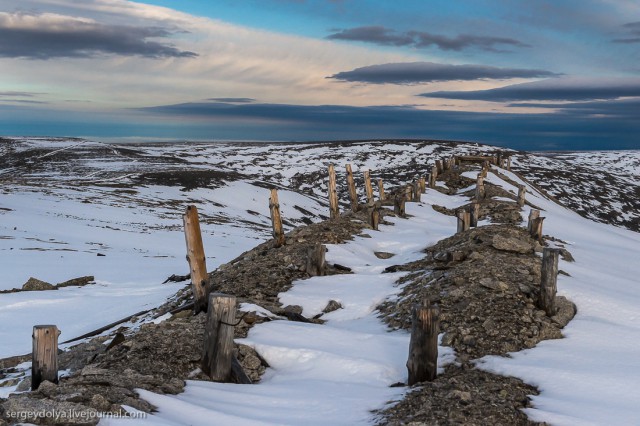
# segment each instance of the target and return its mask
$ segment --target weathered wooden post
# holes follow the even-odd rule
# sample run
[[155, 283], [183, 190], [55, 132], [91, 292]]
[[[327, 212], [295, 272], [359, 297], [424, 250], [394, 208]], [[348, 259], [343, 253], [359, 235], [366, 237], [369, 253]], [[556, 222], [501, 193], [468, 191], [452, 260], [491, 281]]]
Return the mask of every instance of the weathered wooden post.
[[421, 193], [422, 195], [421, 189], [421, 185], [419, 180], [415, 180], [413, 184], [413, 200], [416, 202], [421, 202]]
[[434, 186], [435, 186], [435, 182], [439, 174], [438, 169], [436, 165], [434, 165], [433, 167], [432, 165], [431, 172], [432, 178], [434, 182]]
[[426, 179], [423, 175], [419, 180], [420, 185], [420, 189], [421, 193], [426, 193]]
[[368, 212], [369, 224], [373, 230], [378, 230], [378, 228], [380, 220], [380, 213], [378, 207], [379, 206], [375, 203], [368, 207]]
[[460, 209], [457, 213], [457, 232], [455, 233], [460, 233], [462, 232], [470, 229], [470, 214], [469, 212], [462, 209]]
[[431, 381], [435, 379], [437, 374], [438, 343], [439, 323], [439, 310], [437, 306], [414, 306], [412, 310], [412, 326], [408, 360], [406, 364], [408, 371], [408, 385], [411, 386], [417, 383], [425, 381]]
[[511, 156], [507, 157], [507, 170], [510, 171], [511, 171], [511, 157], [509, 157]]
[[380, 177], [378, 180], [379, 197], [379, 201], [382, 202], [386, 200], [386, 197], [384, 189], [383, 181]]
[[496, 163], [498, 167], [503, 168], [503, 155], [502, 151], [501, 151], [497, 153], [496, 158]]
[[335, 168], [333, 164], [329, 164], [329, 192], [330, 214], [330, 218], [334, 219], [335, 218], [339, 217], [338, 194], [337, 196], [336, 179]]
[[194, 314], [207, 311], [207, 297], [209, 278], [207, 273], [206, 260], [201, 233], [197, 208], [193, 205], [187, 207], [183, 219], [187, 251], [187, 260], [189, 264], [192, 289], [194, 300]]
[[477, 177], [476, 190], [476, 200], [479, 201], [483, 200], [485, 198], [486, 194], [484, 186], [484, 179], [480, 173]]
[[443, 167], [443, 163], [442, 160], [435, 160], [435, 162], [437, 173], [439, 176], [444, 171]]
[[395, 195], [394, 200], [394, 213], [399, 217], [405, 217], [405, 195], [406, 194], [401, 191], [400, 191]]
[[445, 157], [442, 158], [443, 171], [446, 171], [450, 169], [451, 168], [451, 164], [450, 163], [449, 158]]
[[409, 184], [408, 183], [405, 187], [405, 197], [406, 201], [413, 201], [413, 185]]
[[48, 381], [58, 384], [58, 337], [60, 332], [55, 325], [37, 325], [33, 327], [32, 344], [31, 390], [37, 390], [40, 384], [44, 381]]
[[221, 382], [230, 382], [232, 374], [232, 364], [234, 355], [233, 351], [234, 347], [234, 328], [236, 308], [236, 297], [219, 293], [212, 293], [209, 297], [209, 308], [206, 320], [204, 338], [204, 345], [203, 354], [201, 360], [201, 370], [214, 381]]
[[434, 189], [436, 185], [436, 180], [434, 177], [433, 173], [429, 173], [427, 176], [429, 185], [429, 188]]
[[372, 183], [371, 185], [370, 171], [368, 171], [370, 170], [364, 171], [364, 177], [365, 189], [367, 200], [367, 204], [372, 204], [374, 201]]
[[308, 249], [307, 253], [306, 272], [311, 276], [324, 276], [326, 269], [326, 263], [325, 259], [326, 247], [320, 243], [316, 243], [314, 246]]
[[274, 238], [274, 246], [277, 247], [284, 245], [285, 239], [280, 211], [277, 189], [271, 189], [271, 193], [269, 201], [269, 205], [273, 229], [272, 233]]
[[532, 235], [533, 221], [535, 219], [540, 217], [540, 210], [535, 209], [531, 209], [529, 214], [528, 221], [527, 229], [530, 235]]
[[544, 248], [543, 251], [542, 267], [541, 272], [541, 281], [539, 299], [539, 307], [550, 317], [554, 316], [556, 312], [555, 303], [555, 299], [557, 288], [557, 281], [559, 257], [559, 249], [548, 248]]
[[543, 227], [543, 223], [544, 217], [538, 217], [533, 219], [532, 220], [531, 230], [530, 233], [531, 237], [539, 241], [540, 242], [542, 242], [543, 233], [542, 231]]
[[469, 206], [470, 220], [470, 227], [477, 227], [478, 222], [480, 213], [480, 203], [474, 199]]
[[519, 207], [523, 207], [525, 203], [525, 199], [526, 189], [524, 185], [519, 185], [518, 188], [518, 195], [517, 204]]
[[356, 189], [352, 170], [351, 165], [347, 163], [346, 167], [348, 188], [351, 201], [351, 207], [353, 212], [358, 212], [358, 201]]

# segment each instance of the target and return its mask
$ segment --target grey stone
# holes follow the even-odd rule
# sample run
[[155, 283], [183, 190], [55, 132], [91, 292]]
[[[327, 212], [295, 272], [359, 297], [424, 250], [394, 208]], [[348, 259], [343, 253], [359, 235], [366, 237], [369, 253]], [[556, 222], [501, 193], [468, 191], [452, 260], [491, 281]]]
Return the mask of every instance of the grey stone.
[[19, 383], [16, 389], [16, 392], [22, 392], [29, 391], [31, 388], [31, 377], [27, 377]]
[[510, 287], [505, 282], [492, 279], [493, 278], [484, 278], [480, 279], [480, 285], [486, 288], [487, 288], [498, 291], [504, 291], [508, 289]]
[[30, 277], [26, 283], [22, 286], [22, 290], [27, 291], [39, 291], [52, 290], [57, 288], [51, 284], [32, 277]]
[[335, 311], [343, 308], [342, 304], [334, 300], [330, 300], [325, 308], [323, 309], [323, 313], [327, 313]]
[[388, 259], [396, 255], [394, 253], [378, 251], [375, 251], [374, 254], [377, 258], [382, 259]]
[[58, 284], [55, 286], [58, 288], [72, 286], [84, 286], [86, 285], [94, 282], [94, 276], [84, 276], [82, 277], [74, 278]]
[[492, 241], [492, 245], [495, 249], [503, 251], [513, 252], [523, 254], [531, 253], [533, 251], [533, 247], [531, 245], [528, 241], [524, 241], [516, 238], [509, 237], [505, 237], [501, 235], [495, 235]]
[[297, 305], [288, 305], [283, 308], [284, 312], [288, 312], [301, 315], [303, 311], [303, 309], [301, 306]]
[[37, 392], [47, 397], [51, 398], [55, 396], [58, 392], [58, 386], [55, 384], [49, 381], [45, 380], [46, 381], [41, 382], [39, 386], [38, 387]]

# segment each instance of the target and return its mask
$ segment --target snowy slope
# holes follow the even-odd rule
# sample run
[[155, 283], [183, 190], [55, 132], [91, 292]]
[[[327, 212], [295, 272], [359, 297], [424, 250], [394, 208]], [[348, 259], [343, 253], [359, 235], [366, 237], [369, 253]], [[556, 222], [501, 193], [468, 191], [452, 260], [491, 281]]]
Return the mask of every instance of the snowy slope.
[[[156, 306], [183, 286], [179, 284], [159, 284], [169, 275], [187, 273], [181, 215], [187, 204], [195, 203], [200, 210], [209, 270], [269, 238], [268, 186], [281, 187], [280, 200], [288, 228], [326, 216], [326, 166], [332, 161], [338, 166], [341, 202], [346, 205], [343, 165], [352, 162], [358, 180], [368, 167], [388, 185], [405, 183], [426, 172], [435, 156], [495, 151], [492, 147], [445, 143], [376, 143], [287, 145], [283, 144], [110, 145], [80, 140], [26, 139], [0, 142], [0, 253], [3, 271], [0, 289], [20, 287], [30, 275], [54, 283], [82, 275], [96, 275], [96, 285], [45, 292], [0, 293], [0, 358], [29, 352], [31, 328], [35, 323], [57, 323], [66, 340], [140, 310]], [[341, 299], [347, 308], [329, 315], [328, 331], [312, 325], [268, 323], [255, 328], [245, 342], [259, 349], [275, 368], [260, 385], [239, 391], [238, 386], [190, 382], [185, 393], [174, 397], [145, 393], [145, 398], [162, 408], [146, 424], [174, 424], [191, 412], [193, 424], [208, 416], [243, 424], [281, 424], [279, 415], [308, 415], [320, 422], [322, 412], [357, 423], [368, 421], [367, 411], [402, 393], [387, 385], [404, 380], [407, 336], [402, 333], [387, 334], [371, 312], [377, 302], [398, 292], [379, 272], [389, 263], [371, 255], [378, 248], [397, 253], [392, 263], [414, 260], [421, 248], [455, 232], [453, 219], [434, 213], [429, 203], [455, 207], [466, 202], [458, 196], [447, 197], [430, 191], [419, 205], [407, 205], [414, 218], [396, 224], [393, 234], [384, 228], [371, 239], [357, 239], [348, 245], [332, 246], [328, 254], [357, 271], [349, 290], [323, 277], [299, 282], [282, 299], [305, 307], [305, 315], [319, 311], [329, 299]], [[637, 388], [640, 374], [632, 367], [640, 351], [639, 266], [633, 261], [640, 251], [640, 234], [589, 220], [547, 199], [530, 187], [530, 199], [545, 210], [545, 232], [568, 242], [576, 263], [560, 265], [571, 277], [559, 276], [559, 291], [577, 304], [578, 314], [565, 330], [566, 339], [544, 342], [534, 349], [505, 358], [486, 358], [479, 363], [483, 368], [520, 377], [542, 389], [528, 413], [533, 419], [558, 424], [637, 424], [634, 402], [640, 400]], [[587, 216], [633, 228], [638, 216], [638, 197], [621, 197], [626, 188], [638, 187], [639, 150], [609, 155], [586, 153], [550, 157], [519, 153], [513, 168]], [[570, 170], [594, 170], [604, 161], [617, 165], [600, 173], [607, 176], [607, 189], [594, 209], [591, 184], [581, 185]], [[231, 402], [251, 396], [255, 411]], [[366, 359], [366, 369], [351, 368], [353, 359]], [[340, 402], [352, 395], [347, 390], [359, 389], [363, 397]], [[374, 346], [350, 347], [349, 341], [367, 341]], [[320, 393], [309, 391], [302, 380], [313, 381]], [[618, 216], [598, 214], [599, 210], [620, 210]], [[336, 377], [327, 374], [336, 364], [343, 368]], [[515, 191], [511, 185], [491, 176], [493, 182]], [[330, 349], [317, 346], [326, 340], [335, 343]], [[299, 336], [295, 341], [275, 337], [284, 335]], [[269, 406], [274, 417], [260, 415]]]

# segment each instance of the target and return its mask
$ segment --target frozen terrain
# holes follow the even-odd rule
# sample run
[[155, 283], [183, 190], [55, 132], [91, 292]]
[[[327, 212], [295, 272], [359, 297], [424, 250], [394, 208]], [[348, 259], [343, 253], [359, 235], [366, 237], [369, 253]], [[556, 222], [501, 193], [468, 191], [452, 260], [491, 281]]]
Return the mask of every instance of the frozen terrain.
[[[3, 269], [0, 290], [19, 288], [31, 276], [54, 283], [84, 275], [94, 275], [96, 284], [53, 291], [0, 294], [0, 358], [30, 352], [32, 325], [53, 322], [63, 331], [61, 340], [69, 339], [136, 312], [159, 305], [183, 284], [161, 284], [170, 274], [187, 274], [181, 214], [189, 203], [199, 206], [209, 271], [270, 237], [267, 187], [280, 187], [280, 201], [287, 229], [326, 217], [326, 166], [333, 161], [338, 167], [340, 184], [345, 163], [352, 163], [359, 180], [363, 169], [370, 169], [388, 185], [405, 183], [426, 172], [436, 156], [495, 151], [492, 147], [447, 143], [270, 144], [196, 144], [112, 145], [80, 140], [21, 139], [0, 141], [0, 257]], [[559, 424], [637, 424], [640, 420], [635, 405], [640, 399], [640, 375], [634, 367], [640, 348], [640, 289], [637, 285], [640, 268], [635, 260], [640, 252], [640, 235], [636, 232], [640, 216], [638, 201], [640, 151], [613, 153], [584, 153], [548, 155], [517, 153], [512, 168], [588, 219], [552, 201], [528, 184], [528, 199], [545, 211], [545, 232], [567, 242], [577, 262], [559, 266], [571, 276], [559, 276], [558, 291], [576, 303], [579, 313], [565, 330], [566, 339], [542, 342], [538, 347], [504, 358], [490, 357], [478, 361], [479, 367], [519, 377], [541, 388], [528, 414], [533, 420]], [[389, 263], [371, 255], [377, 248], [396, 253], [393, 263], [414, 261], [422, 248], [455, 232], [453, 219], [434, 212], [431, 203], [456, 207], [468, 200], [431, 191], [424, 195], [422, 204], [408, 204], [411, 220], [398, 220], [392, 232], [384, 227], [370, 239], [357, 239], [349, 244], [330, 247], [328, 255], [355, 269], [343, 285], [334, 278], [317, 278], [298, 282], [280, 298], [288, 304], [300, 304], [310, 316], [330, 300], [340, 298], [346, 308], [331, 314], [326, 325], [273, 322], [257, 326], [243, 342], [255, 347], [273, 367], [259, 386], [240, 388], [236, 385], [190, 382], [185, 393], [168, 397], [144, 392], [142, 396], [160, 408], [159, 412], [139, 424], [191, 424], [211, 417], [237, 424], [304, 424], [353, 424], [370, 422], [369, 412], [404, 392], [388, 385], [404, 380], [408, 336], [403, 332], [387, 333], [373, 311], [377, 303], [396, 294], [392, 274], [379, 275]], [[517, 193], [513, 185], [491, 175], [489, 181]], [[343, 203], [347, 200], [344, 185], [338, 192]], [[233, 403], [251, 397], [251, 405]], [[513, 181], [520, 182], [520, 175], [507, 173]], [[451, 356], [443, 347], [443, 360]]]

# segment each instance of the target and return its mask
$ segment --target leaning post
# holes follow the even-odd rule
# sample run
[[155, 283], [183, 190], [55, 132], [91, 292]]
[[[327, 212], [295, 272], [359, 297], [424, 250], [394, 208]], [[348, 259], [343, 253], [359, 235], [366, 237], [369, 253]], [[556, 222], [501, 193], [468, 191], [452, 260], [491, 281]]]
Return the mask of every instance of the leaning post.
[[207, 273], [206, 260], [203, 244], [197, 208], [193, 205], [189, 205], [183, 217], [185, 233], [185, 237], [187, 249], [187, 260], [189, 264], [192, 289], [194, 300], [194, 314], [207, 311], [207, 294], [209, 281], [209, 277]]
[[358, 212], [358, 201], [356, 189], [352, 169], [350, 164], [347, 164], [346, 167], [348, 188], [351, 201], [351, 207], [353, 212]]

